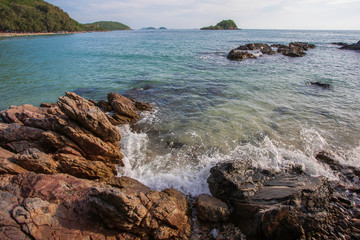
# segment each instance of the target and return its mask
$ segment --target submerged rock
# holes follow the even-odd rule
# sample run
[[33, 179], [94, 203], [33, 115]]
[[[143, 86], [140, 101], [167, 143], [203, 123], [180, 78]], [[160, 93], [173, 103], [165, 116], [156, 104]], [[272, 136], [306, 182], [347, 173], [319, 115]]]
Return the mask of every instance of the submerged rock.
[[332, 85], [328, 83], [316, 82], [309, 82], [309, 85], [317, 86], [323, 88], [327, 89], [332, 88]]

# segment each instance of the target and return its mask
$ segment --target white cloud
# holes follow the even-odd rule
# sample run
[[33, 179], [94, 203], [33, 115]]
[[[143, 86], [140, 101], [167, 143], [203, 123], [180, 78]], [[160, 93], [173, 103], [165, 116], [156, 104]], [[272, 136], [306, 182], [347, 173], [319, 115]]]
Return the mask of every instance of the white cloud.
[[224, 0], [222, 1], [214, 0], [111, 0], [49, 0], [49, 2], [59, 6], [69, 13], [74, 18], [81, 22], [91, 22], [101, 20], [110, 20], [119, 21], [130, 26], [134, 29], [149, 26], [155, 27], [164, 26], [171, 28], [199, 28], [203, 26], [216, 24], [219, 21], [225, 19], [233, 19], [241, 28], [280, 28], [321, 29], [360, 29], [357, 10], [360, 9], [360, 0], [354, 0], [241, 0]]

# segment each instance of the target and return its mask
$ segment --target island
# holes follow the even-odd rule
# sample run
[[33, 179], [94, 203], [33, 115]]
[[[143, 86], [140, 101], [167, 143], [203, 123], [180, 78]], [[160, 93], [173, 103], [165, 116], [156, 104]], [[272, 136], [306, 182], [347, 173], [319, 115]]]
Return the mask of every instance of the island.
[[60, 8], [42, 0], [13, 1], [11, 0], [0, 0], [0, 33], [25, 33], [29, 34], [67, 32], [96, 31], [125, 30], [129, 30], [131, 28], [121, 23], [113, 22], [97, 22], [89, 24], [82, 24], [73, 19], [65, 12]]
[[237, 26], [234, 21], [229, 19], [230, 20], [224, 20], [218, 23], [214, 26], [204, 27], [200, 29], [202, 30], [240, 30]]

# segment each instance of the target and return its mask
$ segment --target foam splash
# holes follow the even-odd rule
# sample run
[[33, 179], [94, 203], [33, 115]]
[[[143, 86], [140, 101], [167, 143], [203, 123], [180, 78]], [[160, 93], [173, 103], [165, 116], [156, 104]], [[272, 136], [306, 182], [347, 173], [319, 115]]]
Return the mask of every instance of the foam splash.
[[[179, 148], [162, 148], [156, 145], [149, 137], [146, 133], [139, 133], [132, 131], [129, 125], [120, 126], [120, 128], [123, 139], [121, 143], [121, 150], [125, 156], [124, 161], [125, 167], [119, 168], [119, 176], [128, 176], [136, 179], [151, 188], [157, 190], [161, 190], [172, 187], [184, 192], [189, 195], [196, 196], [202, 193], [209, 193], [207, 179], [210, 174], [210, 169], [218, 163], [230, 160], [240, 159], [251, 159], [254, 166], [266, 169], [272, 169], [278, 171], [300, 165], [305, 172], [314, 176], [324, 176], [332, 180], [338, 180], [337, 175], [326, 165], [316, 160], [315, 156], [320, 151], [329, 147], [324, 138], [315, 129], [310, 129], [301, 131], [299, 136], [302, 142], [302, 150], [273, 140], [266, 136], [259, 144], [250, 144], [240, 145], [225, 153], [220, 153], [220, 151], [202, 151], [200, 155], [194, 152], [194, 147], [186, 146]], [[348, 162], [359, 157], [360, 151], [360, 146], [352, 152], [348, 154], [347, 159], [341, 159]], [[192, 135], [196, 138], [196, 132]]]

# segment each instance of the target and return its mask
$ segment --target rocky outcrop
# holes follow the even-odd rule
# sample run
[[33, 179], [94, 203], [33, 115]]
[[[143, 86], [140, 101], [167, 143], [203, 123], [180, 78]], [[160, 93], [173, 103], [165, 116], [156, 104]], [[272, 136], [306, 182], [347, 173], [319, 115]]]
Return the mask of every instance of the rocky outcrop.
[[352, 50], [360, 50], [360, 41], [356, 42], [358, 43], [350, 44], [343, 44], [343, 46], [339, 49]]
[[1, 239], [65, 239], [113, 239], [188, 239], [190, 232], [190, 227], [187, 215], [187, 203], [184, 195], [173, 189], [168, 189], [161, 192], [153, 191], [142, 192], [145, 187], [138, 182], [131, 185], [142, 186], [138, 189], [131, 192], [101, 183], [80, 179], [64, 174], [47, 175], [28, 172], [16, 176], [10, 175], [0, 175], [0, 198], [2, 203], [0, 207], [0, 235]]
[[[243, 60], [249, 58], [256, 58], [253, 53], [255, 51], [259, 50], [262, 54], [273, 55], [277, 53], [275, 52], [281, 53], [286, 56], [293, 57], [301, 57], [306, 55], [305, 51], [315, 48], [316, 45], [303, 42], [292, 42], [288, 45], [278, 44], [272, 44], [270, 47], [268, 44], [260, 43], [253, 43], [242, 45], [235, 49], [231, 50], [227, 57], [230, 60]], [[252, 52], [247, 52], [249, 51], [254, 51]], [[277, 49], [276, 51], [273, 49]]]
[[[291, 170], [277, 173], [252, 167], [249, 161], [232, 161], [217, 165], [211, 169], [211, 174], [208, 179], [209, 187], [213, 196], [226, 202], [233, 211], [231, 215], [232, 221], [251, 239], [306, 239], [317, 238], [336, 239], [351, 232], [346, 229], [341, 230], [337, 228], [337, 224], [341, 222], [340, 219], [346, 220], [351, 214], [347, 215], [347, 217], [338, 215], [340, 208], [335, 207], [330, 184], [325, 177], [313, 177], [303, 174], [296, 173]], [[354, 226], [353, 231], [358, 231]]]
[[[12, 159], [4, 157], [1, 162], [0, 169], [7, 173], [18, 173], [26, 170], [44, 174], [67, 173], [81, 178], [94, 179], [112, 178], [116, 172], [115, 164], [122, 165], [122, 156], [119, 143], [121, 136], [116, 126], [111, 122], [111, 118], [93, 103], [71, 92], [67, 92], [64, 96], [59, 98], [58, 104], [42, 104], [42, 107], [36, 107], [31, 105], [15, 106], [0, 112], [0, 116], [3, 121], [0, 125], [0, 147], [17, 154]], [[138, 111], [145, 110], [151, 110], [151, 105], [127, 98], [115, 93], [111, 93], [111, 102], [118, 110], [121, 105], [125, 109], [131, 109], [135, 121], [138, 117]], [[120, 118], [129, 118], [129, 114], [125, 115], [124, 110], [118, 114]]]
[[232, 49], [234, 50], [231, 50], [227, 57], [230, 60], [237, 60], [239, 61], [244, 60], [249, 58], [253, 58], [256, 59], [256, 56], [253, 54], [246, 51], [244, 52], [245, 51], [240, 51], [236, 49]]

